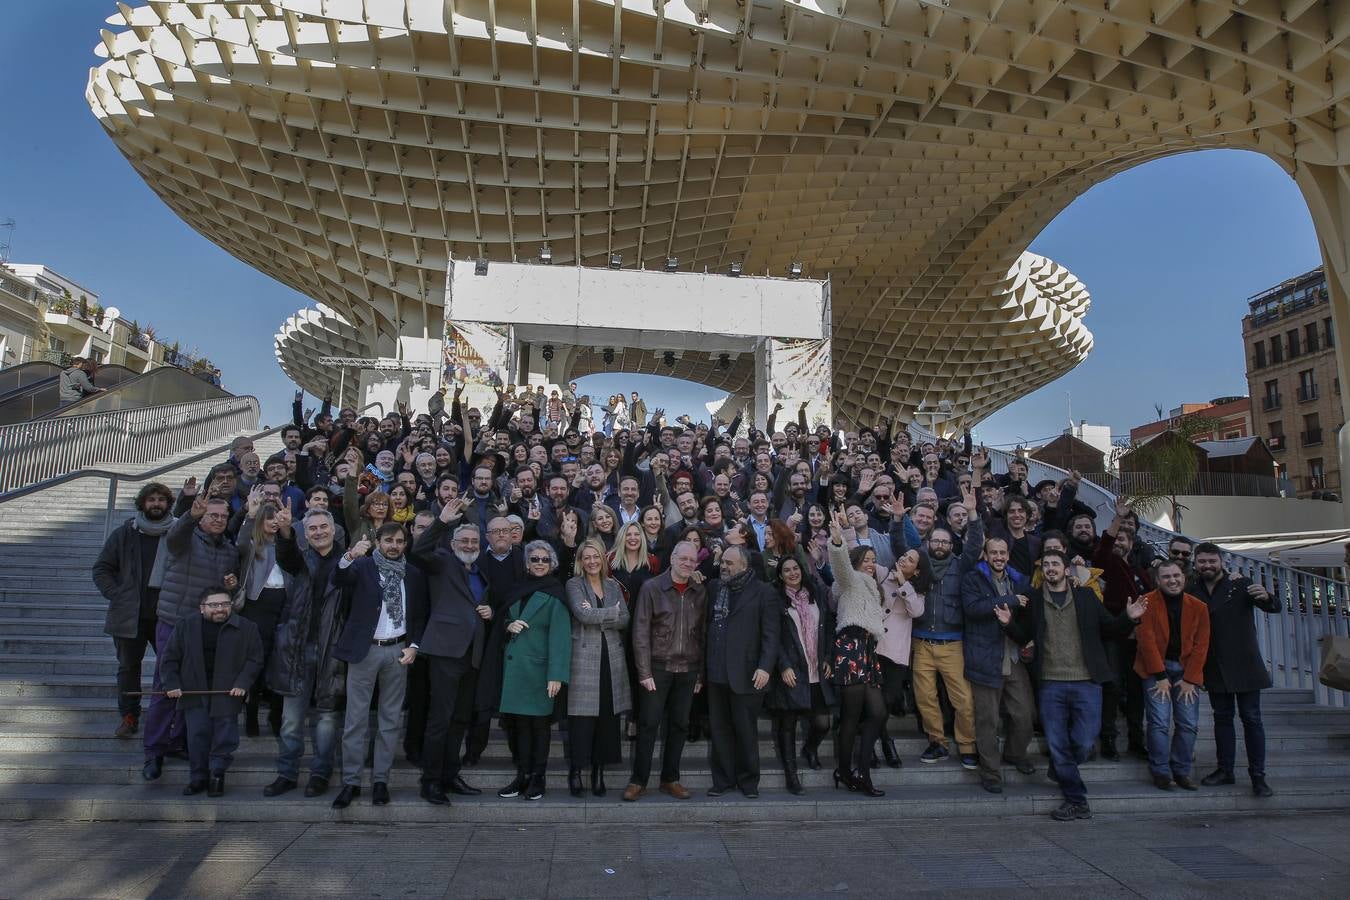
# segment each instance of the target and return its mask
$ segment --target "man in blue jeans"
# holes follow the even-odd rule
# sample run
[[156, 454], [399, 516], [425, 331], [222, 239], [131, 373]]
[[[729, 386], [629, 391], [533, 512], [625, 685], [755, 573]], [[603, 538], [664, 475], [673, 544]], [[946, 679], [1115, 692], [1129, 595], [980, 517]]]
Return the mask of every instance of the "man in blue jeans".
[[1014, 610], [1005, 604], [995, 607], [995, 615], [1011, 638], [1019, 645], [1035, 640], [1036, 653], [1031, 665], [1040, 686], [1040, 715], [1054, 770], [1065, 801], [1050, 814], [1058, 822], [1092, 817], [1079, 767], [1086, 760], [1100, 730], [1102, 684], [1114, 677], [1102, 639], [1129, 635], [1148, 607], [1145, 598], [1131, 598], [1121, 616], [1110, 614], [1089, 588], [1070, 585], [1067, 575], [1069, 561], [1063, 552], [1048, 549], [1041, 554], [1042, 589]]
[[1178, 561], [1169, 559], [1156, 568], [1154, 577], [1160, 588], [1147, 594], [1148, 608], [1136, 631], [1137, 651], [1133, 668], [1144, 684], [1149, 764], [1155, 787], [1170, 791], [1173, 782], [1184, 790], [1198, 790], [1192, 775], [1194, 748], [1198, 727], [1199, 687], [1203, 684], [1205, 663], [1210, 641], [1209, 612], [1204, 602], [1185, 592], [1185, 571]]
[[310, 509], [302, 523], [306, 546], [301, 550], [290, 522], [280, 526], [276, 542], [276, 561], [286, 574], [287, 599], [278, 621], [274, 649], [266, 675], [269, 687], [284, 698], [281, 725], [277, 738], [277, 778], [262, 791], [267, 798], [282, 795], [298, 787], [299, 769], [305, 746], [305, 730], [312, 699], [318, 710], [312, 740], [314, 751], [304, 795], [311, 798], [325, 794], [334, 769], [340, 722], [337, 708], [345, 690], [345, 666], [333, 656], [333, 648], [340, 630], [340, 591], [331, 580], [342, 550], [336, 543], [336, 525], [330, 512]]
[[1204, 669], [1204, 683], [1212, 706], [1218, 767], [1200, 782], [1207, 787], [1234, 784], [1236, 755], [1235, 711], [1242, 721], [1247, 759], [1253, 794], [1260, 798], [1274, 795], [1265, 778], [1266, 746], [1260, 707], [1260, 691], [1272, 685], [1257, 639], [1254, 609], [1277, 614], [1281, 603], [1262, 586], [1240, 576], [1230, 576], [1223, 568], [1220, 548], [1211, 542], [1196, 544], [1192, 558], [1195, 575], [1187, 590], [1208, 606], [1211, 628], [1210, 646]]

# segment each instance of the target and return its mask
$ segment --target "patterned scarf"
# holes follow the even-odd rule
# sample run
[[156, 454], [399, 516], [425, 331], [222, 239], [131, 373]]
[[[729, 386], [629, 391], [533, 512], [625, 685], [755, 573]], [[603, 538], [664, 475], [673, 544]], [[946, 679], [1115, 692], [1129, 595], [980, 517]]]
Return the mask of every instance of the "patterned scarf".
[[793, 609], [797, 613], [800, 631], [800, 636], [810, 675], [818, 672], [818, 649], [817, 644], [819, 611], [811, 599], [810, 591], [803, 587], [786, 587], [785, 589]]
[[392, 623], [397, 628], [404, 628], [404, 614], [402, 586], [406, 568], [405, 559], [389, 560], [378, 549], [373, 552], [372, 557], [379, 572], [384, 608]]

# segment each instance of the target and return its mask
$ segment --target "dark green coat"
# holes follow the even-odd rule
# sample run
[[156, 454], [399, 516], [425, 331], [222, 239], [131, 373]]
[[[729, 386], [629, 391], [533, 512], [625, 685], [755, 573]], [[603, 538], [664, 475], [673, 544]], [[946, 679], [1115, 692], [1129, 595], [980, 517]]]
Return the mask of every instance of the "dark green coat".
[[554, 699], [547, 696], [547, 681], [569, 682], [570, 678], [571, 649], [571, 616], [564, 598], [540, 591], [536, 592], [511, 604], [506, 613], [505, 624], [523, 618], [530, 626], [516, 636], [508, 636], [504, 651], [501, 701], [499, 708], [500, 713], [547, 717], [553, 713]]

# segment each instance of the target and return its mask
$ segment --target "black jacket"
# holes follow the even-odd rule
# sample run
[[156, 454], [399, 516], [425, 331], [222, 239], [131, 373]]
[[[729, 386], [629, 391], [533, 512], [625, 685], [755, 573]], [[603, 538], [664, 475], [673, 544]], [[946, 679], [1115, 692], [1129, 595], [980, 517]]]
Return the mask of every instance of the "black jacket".
[[[372, 556], [362, 556], [343, 569], [340, 562], [333, 575], [334, 583], [347, 590], [347, 616], [334, 650], [335, 657], [349, 664], [361, 663], [369, 652], [383, 603], [378, 569]], [[406, 565], [404, 579], [405, 607], [405, 624], [410, 635], [419, 633], [425, 620], [426, 577], [413, 565]]]
[[[203, 619], [199, 613], [180, 617], [167, 645], [161, 667], [162, 684], [165, 690], [204, 691], [228, 691], [235, 688], [250, 690], [263, 666], [263, 646], [257, 627], [253, 622], [233, 613], [222, 627], [216, 649], [213, 675], [208, 682], [202, 643]], [[210, 716], [237, 716], [243, 704], [243, 698], [221, 694], [212, 696], [183, 696], [177, 700], [179, 710], [206, 707]]]
[[[781, 593], [776, 601], [780, 614], [778, 659], [772, 671], [766, 702], [767, 709], [792, 712], [806, 712], [812, 709], [812, 694], [804, 647], [799, 636], [795, 618], [790, 614], [791, 604]], [[836, 632], [834, 614], [825, 598], [827, 592], [817, 583], [807, 582], [819, 616], [816, 637], [818, 681], [825, 703], [833, 706], [835, 702], [834, 688], [828, 676], [831, 655]], [[796, 677], [796, 685], [790, 689], [781, 679], [782, 672], [791, 667]]]
[[286, 575], [286, 600], [278, 620], [273, 651], [267, 663], [266, 680], [272, 690], [284, 696], [296, 696], [308, 680], [306, 646], [311, 630], [315, 630], [315, 642], [318, 650], [313, 688], [315, 705], [322, 711], [339, 709], [345, 697], [346, 664], [334, 656], [334, 647], [345, 623], [346, 608], [342, 600], [342, 591], [334, 582], [332, 576], [342, 552], [335, 544], [328, 562], [331, 567], [320, 585], [314, 580], [325, 560], [311, 547], [299, 551], [296, 539], [299, 533], [293, 530], [291, 539], [278, 533], [276, 544], [276, 562]]
[[427, 614], [420, 632], [413, 632], [412, 640], [419, 645], [419, 654], [455, 658], [463, 656], [471, 647], [475, 648], [475, 665], [480, 661], [485, 634], [483, 621], [475, 610], [476, 604], [465, 567], [454, 554], [443, 546], [443, 538], [448, 529], [446, 524], [437, 519], [415, 540], [410, 557], [427, 576]]
[[[751, 575], [739, 592], [732, 592], [725, 628], [724, 646], [728, 684], [733, 692], [740, 694], [758, 693], [751, 682], [755, 670], [763, 670], [773, 676], [780, 652], [779, 643], [781, 605], [777, 593], [768, 585]], [[708, 582], [705, 620], [709, 636], [705, 646], [705, 665], [714, 619], [714, 604], [722, 585], [719, 578]]]
[[[1119, 616], [1109, 613], [1091, 589], [1084, 587], [1074, 587], [1071, 592], [1076, 611], [1083, 656], [1091, 681], [1100, 684], [1114, 680], [1116, 676], [1113, 667], [1109, 664], [1103, 644], [1103, 638], [1124, 637], [1132, 633], [1135, 624], [1123, 611]], [[1003, 628], [1020, 646], [1034, 639], [1036, 643], [1036, 651], [1031, 664], [1033, 676], [1039, 683], [1045, 635], [1044, 604], [1044, 593], [1038, 590], [1030, 598], [1030, 604], [1026, 607], [1015, 606], [1013, 620]]]
[[1281, 603], [1273, 594], [1261, 603], [1248, 596], [1247, 589], [1253, 582], [1244, 577], [1233, 578], [1225, 574], [1211, 593], [1203, 581], [1197, 578], [1188, 583], [1187, 591], [1205, 602], [1209, 610], [1210, 624], [1210, 642], [1204, 670], [1205, 688], [1211, 692], [1239, 693], [1260, 690], [1270, 687], [1272, 682], [1258, 643], [1253, 609], [1258, 608], [1270, 613], [1279, 613]]
[[[150, 573], [143, 571], [140, 543], [141, 535], [135, 528], [135, 518], [130, 518], [109, 535], [101, 552], [93, 567], [93, 579], [100, 592], [110, 602], [105, 621], [104, 632], [114, 637], [134, 638], [138, 633], [142, 595]], [[167, 553], [167, 548], [161, 547], [161, 551]]]

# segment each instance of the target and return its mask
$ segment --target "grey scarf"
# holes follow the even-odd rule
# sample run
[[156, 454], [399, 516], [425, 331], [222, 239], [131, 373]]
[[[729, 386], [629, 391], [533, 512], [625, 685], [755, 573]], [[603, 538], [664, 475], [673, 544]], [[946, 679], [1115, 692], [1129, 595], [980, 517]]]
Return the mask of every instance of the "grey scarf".
[[384, 608], [392, 623], [397, 628], [404, 627], [403, 584], [406, 568], [405, 559], [390, 560], [378, 550], [374, 550], [372, 557], [379, 572]]
[[163, 519], [156, 521], [146, 518], [143, 512], [137, 511], [135, 515], [133, 527], [141, 534], [159, 537], [159, 541], [154, 561], [147, 586], [151, 588], [161, 588], [167, 555], [165, 548], [166, 535], [176, 520], [172, 515], [166, 515]]

